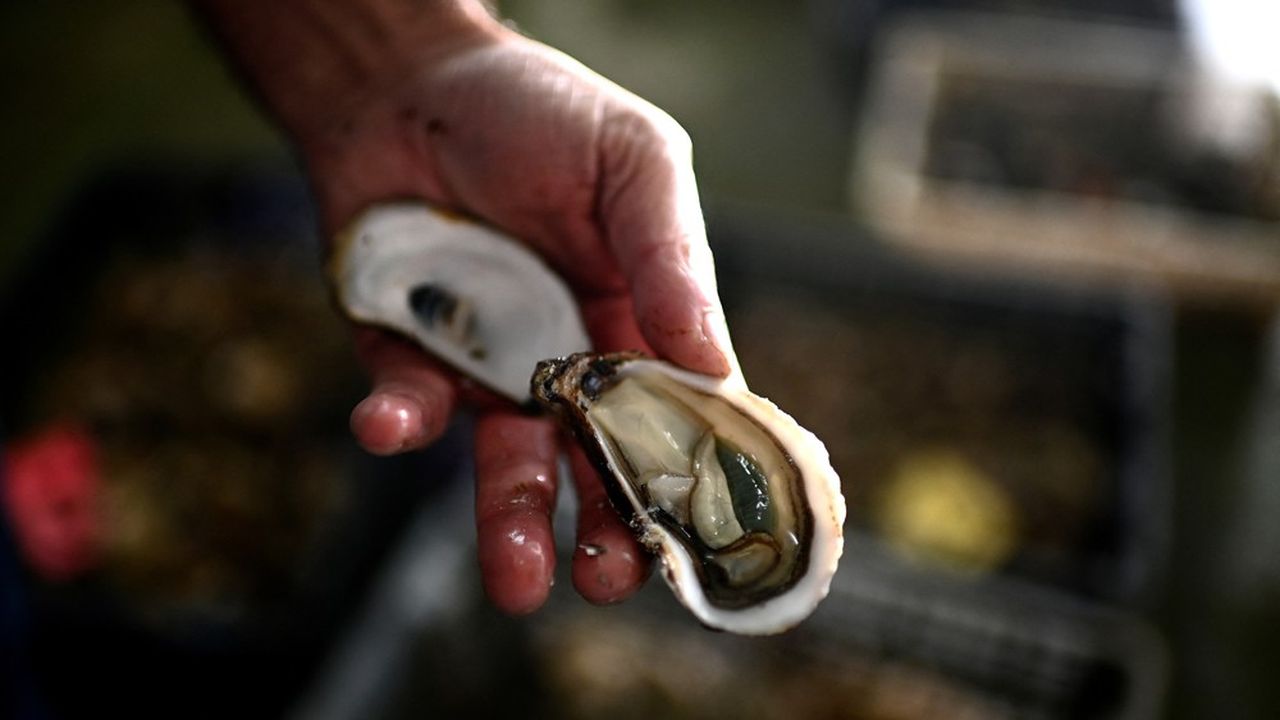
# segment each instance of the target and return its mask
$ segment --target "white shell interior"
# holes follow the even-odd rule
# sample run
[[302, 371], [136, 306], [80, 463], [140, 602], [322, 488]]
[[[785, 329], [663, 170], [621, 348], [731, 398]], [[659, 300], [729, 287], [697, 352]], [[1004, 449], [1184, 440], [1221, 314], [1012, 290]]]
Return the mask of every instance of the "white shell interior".
[[[527, 248], [493, 229], [415, 202], [377, 206], [365, 212], [340, 236], [329, 271], [340, 302], [353, 319], [388, 328], [413, 338], [444, 361], [492, 389], [520, 403], [530, 401], [529, 382], [538, 360], [589, 350], [590, 343], [572, 295], [561, 279]], [[424, 324], [409, 305], [410, 292], [426, 283], [439, 287], [469, 305], [474, 317], [473, 338], [483, 352], [479, 358], [453, 336]]]
[[[710, 604], [703, 591], [695, 567], [696, 561], [672, 534], [649, 516], [646, 506], [629, 483], [619, 483], [645, 529], [643, 541], [657, 552], [664, 565], [664, 578], [680, 600], [706, 625], [738, 634], [765, 635], [781, 632], [803, 621], [827, 594], [843, 548], [843, 526], [846, 510], [838, 476], [830, 464], [828, 451], [819, 439], [771, 402], [750, 392], [738, 376], [720, 380], [682, 370], [660, 361], [636, 360], [626, 364], [620, 372], [662, 372], [693, 387], [721, 395], [744, 413], [769, 429], [790, 455], [805, 483], [805, 498], [813, 517], [813, 532], [808, 567], [803, 577], [786, 592], [757, 605], [739, 609], [723, 609]], [[621, 467], [606, 443], [606, 457], [615, 470]]]

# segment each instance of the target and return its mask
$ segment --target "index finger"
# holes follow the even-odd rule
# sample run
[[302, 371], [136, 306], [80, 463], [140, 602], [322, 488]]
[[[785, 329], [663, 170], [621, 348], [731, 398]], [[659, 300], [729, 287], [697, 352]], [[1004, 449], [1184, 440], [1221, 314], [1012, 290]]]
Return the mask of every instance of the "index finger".
[[446, 429], [457, 399], [457, 391], [444, 369], [409, 343], [384, 331], [369, 327], [357, 326], [354, 331], [357, 355], [372, 377], [373, 387], [368, 396], [357, 405], [351, 415], [350, 424], [353, 433], [365, 449], [376, 454], [386, 455], [421, 448], [438, 438]]
[[517, 615], [532, 612], [545, 602], [551, 586], [556, 561], [550, 516], [555, 506], [557, 438], [555, 427], [545, 419], [527, 417], [512, 411], [491, 411], [478, 418], [474, 435], [476, 462], [476, 511], [478, 555], [485, 589], [492, 602], [504, 612]]

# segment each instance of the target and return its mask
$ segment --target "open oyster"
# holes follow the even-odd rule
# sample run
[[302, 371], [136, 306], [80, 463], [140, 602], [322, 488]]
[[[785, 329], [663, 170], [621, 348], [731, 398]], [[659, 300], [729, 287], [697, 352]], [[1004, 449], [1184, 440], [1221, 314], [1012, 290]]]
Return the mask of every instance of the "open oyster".
[[747, 634], [782, 632], [808, 616], [827, 591], [842, 549], [843, 498], [823, 444], [773, 404], [751, 393], [739, 378], [719, 379], [688, 372], [635, 354], [602, 355], [583, 353], [539, 363], [531, 388], [538, 400], [559, 413], [602, 471], [615, 506], [629, 516], [641, 539], [663, 561], [665, 578], [679, 599], [707, 626]]
[[773, 404], [749, 392], [739, 375], [725, 380], [703, 376], [634, 354], [592, 355], [575, 302], [561, 280], [527, 249], [489, 228], [417, 203], [373, 207], [337, 238], [328, 270], [337, 301], [353, 319], [393, 330], [412, 339], [455, 368], [520, 403], [538, 402], [555, 409], [596, 461], [615, 506], [664, 565], [664, 577], [677, 596], [707, 626], [747, 634], [779, 633], [804, 619], [826, 594], [841, 551], [844, 502], [824, 445]]

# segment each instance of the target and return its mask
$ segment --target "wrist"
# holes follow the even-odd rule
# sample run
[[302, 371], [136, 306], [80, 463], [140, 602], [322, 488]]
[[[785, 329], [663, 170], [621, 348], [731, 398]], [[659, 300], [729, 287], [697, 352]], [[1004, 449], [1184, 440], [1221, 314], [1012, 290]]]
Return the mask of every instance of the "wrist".
[[333, 132], [372, 97], [398, 81], [409, 70], [442, 59], [463, 48], [491, 41], [505, 30], [480, 0], [431, 0], [422, 3], [405, 0], [275, 0], [193, 0], [196, 7], [208, 18], [276, 119], [302, 146]]

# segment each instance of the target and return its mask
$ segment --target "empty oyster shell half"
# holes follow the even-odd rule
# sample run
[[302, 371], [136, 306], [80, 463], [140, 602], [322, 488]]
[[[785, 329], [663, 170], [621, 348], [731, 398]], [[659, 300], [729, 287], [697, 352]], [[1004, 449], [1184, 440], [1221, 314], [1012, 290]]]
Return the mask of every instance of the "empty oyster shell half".
[[367, 211], [336, 239], [327, 271], [339, 304], [354, 320], [392, 330], [414, 340], [454, 368], [518, 403], [529, 403], [529, 377], [539, 360], [591, 348], [574, 298], [561, 280], [534, 253], [487, 226], [416, 203], [381, 205]]
[[665, 579], [677, 596], [706, 625], [747, 635], [781, 632], [806, 618], [826, 594], [842, 550], [845, 508], [839, 482], [822, 443], [769, 401], [751, 393], [739, 377], [720, 379], [696, 374], [633, 353], [604, 355], [585, 353], [540, 363], [531, 385], [537, 399], [560, 414], [602, 471], [615, 506], [630, 518], [642, 541], [663, 560]]

